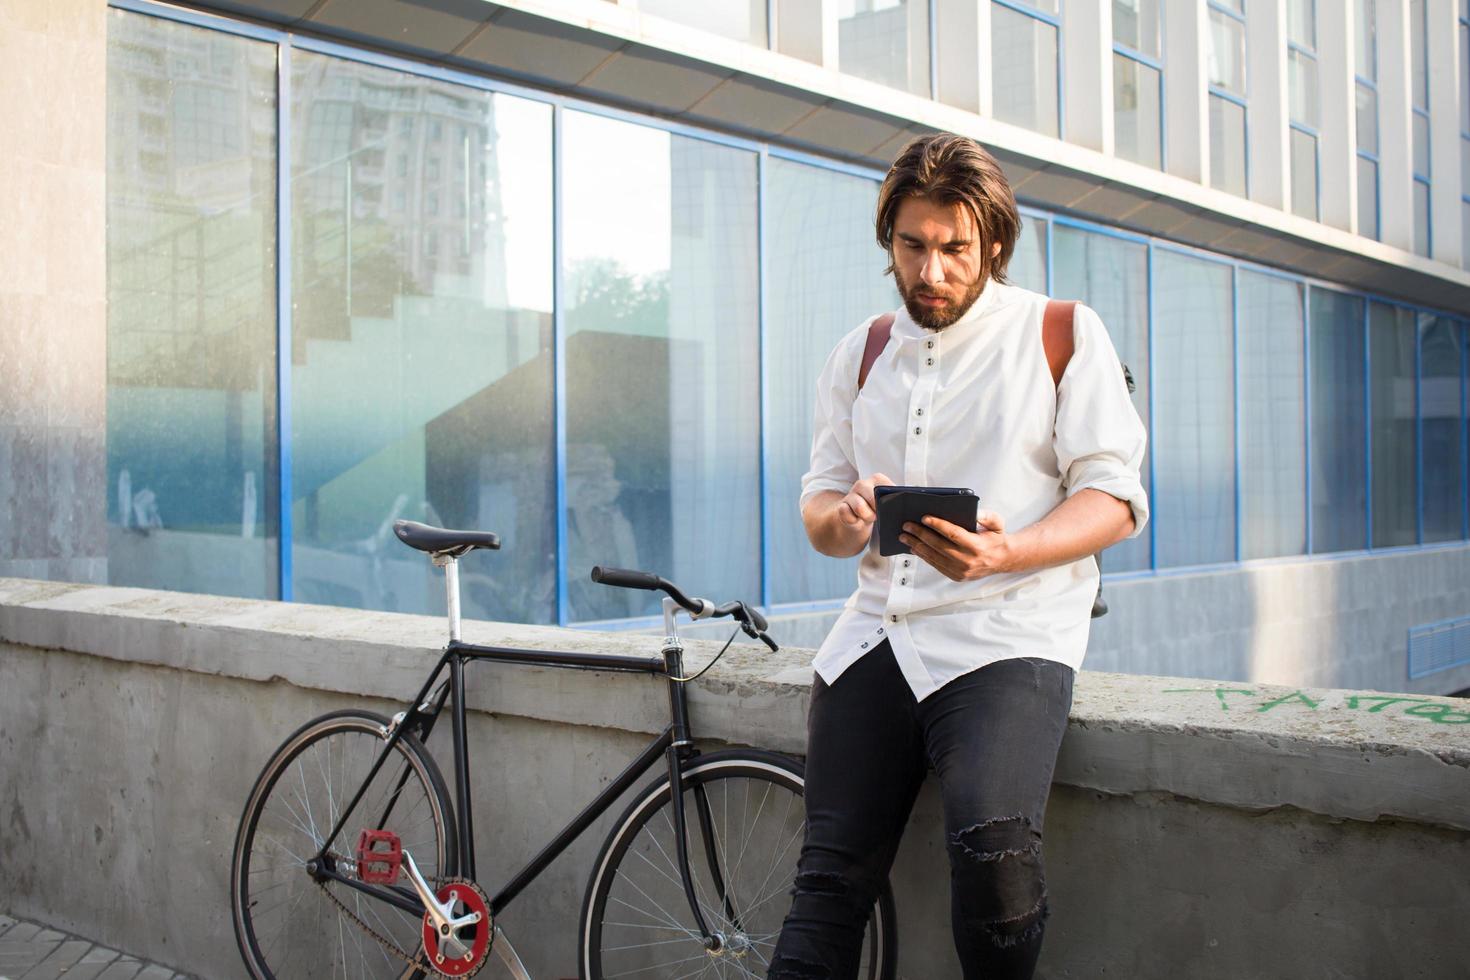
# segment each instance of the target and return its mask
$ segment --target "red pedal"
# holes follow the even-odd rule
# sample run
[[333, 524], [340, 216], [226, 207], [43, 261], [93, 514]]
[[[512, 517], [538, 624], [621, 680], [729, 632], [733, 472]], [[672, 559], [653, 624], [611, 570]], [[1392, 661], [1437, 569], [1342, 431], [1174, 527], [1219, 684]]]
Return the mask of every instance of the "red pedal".
[[362, 829], [357, 844], [357, 856], [358, 876], [364, 883], [391, 885], [397, 882], [402, 862], [402, 850], [400, 838], [392, 831]]

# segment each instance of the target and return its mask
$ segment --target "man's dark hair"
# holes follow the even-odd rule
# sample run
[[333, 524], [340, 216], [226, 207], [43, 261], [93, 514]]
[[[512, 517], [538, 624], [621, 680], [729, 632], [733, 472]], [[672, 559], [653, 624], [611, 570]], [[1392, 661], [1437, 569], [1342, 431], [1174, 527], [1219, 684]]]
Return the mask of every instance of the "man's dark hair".
[[[997, 160], [974, 139], [944, 132], [915, 138], [906, 145], [888, 172], [879, 191], [875, 223], [878, 243], [888, 252], [890, 260], [886, 273], [893, 273], [892, 248], [893, 227], [899, 205], [905, 198], [920, 197], [945, 205], [963, 205], [975, 220], [986, 277], [1002, 283], [1007, 282], [1006, 271], [1021, 229], [1021, 220], [1012, 190]], [[992, 260], [992, 245], [999, 241], [1001, 249]]]

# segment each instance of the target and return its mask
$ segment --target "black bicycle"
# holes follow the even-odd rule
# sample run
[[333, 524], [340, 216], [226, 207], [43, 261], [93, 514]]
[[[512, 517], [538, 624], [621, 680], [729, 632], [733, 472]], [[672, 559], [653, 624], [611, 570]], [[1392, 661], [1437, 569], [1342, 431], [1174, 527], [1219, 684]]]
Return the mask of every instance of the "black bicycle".
[[[457, 561], [475, 549], [498, 549], [498, 538], [490, 532], [455, 531], [399, 520], [393, 527], [400, 541], [427, 554], [445, 571], [450, 640], [409, 707], [389, 719], [361, 709], [331, 712], [302, 726], [275, 752], [257, 779], [244, 809], [232, 856], [231, 897], [236, 938], [246, 965], [255, 978], [472, 976], [485, 966], [493, 950], [515, 980], [531, 978], [495, 920], [519, 893], [644, 774], [663, 761], [668, 768], [637, 794], [613, 828], [591, 870], [580, 916], [579, 971], [584, 978], [764, 977], [785, 914], [805, 827], [802, 764], [783, 755], [748, 748], [701, 753], [690, 726], [677, 613], [693, 620], [730, 617], [749, 635], [776, 649], [761, 613], [740, 601], [715, 606], [648, 572], [595, 568], [591, 579], [608, 586], [663, 591], [664, 642], [659, 657], [546, 651], [480, 646], [461, 642]], [[647, 674], [668, 682], [671, 722], [629, 765], [493, 896], [477, 882], [464, 693], [464, 665], [475, 661]], [[886, 884], [869, 919], [860, 975], [871, 980], [893, 980], [896, 961], [894, 905]], [[425, 745], [447, 703], [451, 709], [454, 797]]]

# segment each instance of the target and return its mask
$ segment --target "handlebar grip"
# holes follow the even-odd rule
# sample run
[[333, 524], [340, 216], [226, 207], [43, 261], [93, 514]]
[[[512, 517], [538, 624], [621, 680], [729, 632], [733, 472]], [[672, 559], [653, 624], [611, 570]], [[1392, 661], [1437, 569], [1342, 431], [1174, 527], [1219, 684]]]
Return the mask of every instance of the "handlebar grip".
[[591, 571], [591, 580], [596, 583], [614, 587], [657, 591], [662, 588], [662, 582], [658, 575], [642, 571], [596, 566]]
[[769, 625], [766, 619], [757, 609], [747, 604], [745, 608], [750, 620], [750, 624], [758, 631], [763, 633], [767, 631]]

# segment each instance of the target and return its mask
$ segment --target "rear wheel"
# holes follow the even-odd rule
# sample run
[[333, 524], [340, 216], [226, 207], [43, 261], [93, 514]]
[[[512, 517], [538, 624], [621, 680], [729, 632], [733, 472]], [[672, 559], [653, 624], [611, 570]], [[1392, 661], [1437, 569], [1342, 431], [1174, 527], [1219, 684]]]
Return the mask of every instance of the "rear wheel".
[[[683, 772], [684, 790], [680, 795], [688, 830], [690, 871], [705, 924], [722, 938], [720, 951], [707, 951], [686, 899], [677, 860], [669, 779], [654, 782], [630, 805], [609, 836], [593, 869], [584, 903], [581, 927], [581, 968], [586, 979], [599, 980], [622, 976], [765, 978], [785, 914], [805, 832], [802, 768], [793, 760], [776, 754], [741, 750], [696, 757]], [[894, 908], [886, 884], [869, 919], [859, 976], [871, 980], [892, 980], [896, 963]]]
[[[230, 883], [236, 940], [252, 977], [265, 980], [286, 976], [377, 978], [409, 978], [423, 975], [370, 935], [363, 924], [412, 957], [421, 957], [423, 919], [337, 882], [317, 883], [305, 868], [383, 750], [387, 718], [355, 709], [326, 715], [303, 726], [278, 749], [258, 778], [245, 807], [235, 844]], [[434, 761], [419, 741], [405, 732], [374, 777], [330, 852], [340, 873], [356, 874], [356, 846], [361, 829], [392, 832], [427, 878], [444, 877], [456, 867], [457, 848], [448, 793]]]

